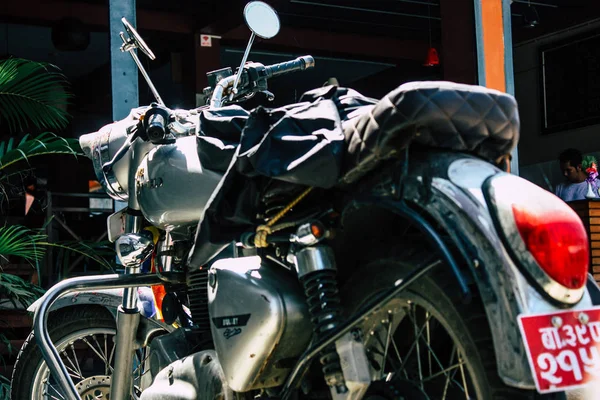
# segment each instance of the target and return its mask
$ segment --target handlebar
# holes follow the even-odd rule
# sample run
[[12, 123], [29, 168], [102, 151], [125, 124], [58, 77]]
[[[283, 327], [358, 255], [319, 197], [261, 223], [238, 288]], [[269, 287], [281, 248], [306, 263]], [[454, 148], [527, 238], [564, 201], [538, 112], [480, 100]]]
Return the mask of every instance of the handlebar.
[[315, 59], [311, 56], [304, 56], [296, 58], [295, 60], [280, 63], [264, 67], [267, 74], [267, 78], [276, 77], [284, 75], [289, 73], [306, 70], [306, 69], [313, 68], [315, 64]]
[[311, 55], [299, 57], [294, 60], [268, 66], [264, 66], [259, 63], [250, 63], [236, 74], [223, 78], [216, 84], [210, 100], [210, 108], [218, 108], [222, 107], [228, 90], [232, 88], [238, 74], [243, 74], [240, 80], [241, 84], [245, 81], [245, 87], [239, 90], [239, 97], [249, 93], [264, 92], [268, 94], [266, 80], [273, 77], [278, 77], [289, 73], [306, 70], [315, 66], [315, 60]]

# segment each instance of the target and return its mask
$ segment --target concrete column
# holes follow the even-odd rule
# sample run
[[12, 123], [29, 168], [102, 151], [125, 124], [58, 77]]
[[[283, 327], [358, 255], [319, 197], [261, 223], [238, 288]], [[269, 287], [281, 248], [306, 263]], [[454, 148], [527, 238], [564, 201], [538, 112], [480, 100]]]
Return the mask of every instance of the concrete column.
[[138, 86], [138, 73], [136, 65], [129, 54], [120, 51], [122, 41], [119, 35], [125, 29], [120, 18], [125, 17], [133, 27], [136, 27], [136, 0], [109, 0], [110, 34], [111, 74], [112, 96], [112, 116], [115, 121], [125, 118], [129, 113], [132, 108], [138, 107], [139, 103]]
[[[115, 122], [126, 117], [129, 113], [131, 109], [139, 106], [138, 79], [138, 71], [135, 63], [129, 54], [120, 51], [122, 40], [119, 33], [125, 30], [120, 18], [125, 17], [132, 26], [136, 27], [136, 0], [109, 0], [110, 53], [111, 57], [112, 113], [112, 117]], [[126, 202], [115, 201], [115, 211], [121, 210], [127, 206]]]

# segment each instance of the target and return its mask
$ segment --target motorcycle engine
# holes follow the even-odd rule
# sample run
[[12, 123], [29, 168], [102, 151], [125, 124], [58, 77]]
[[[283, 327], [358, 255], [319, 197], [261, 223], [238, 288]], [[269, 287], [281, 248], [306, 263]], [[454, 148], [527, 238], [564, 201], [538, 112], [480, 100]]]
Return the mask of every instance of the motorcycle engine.
[[142, 392], [140, 400], [186, 400], [209, 399], [234, 400], [233, 393], [227, 384], [225, 377], [214, 350], [205, 350], [176, 361], [172, 363], [158, 373], [152, 385]]

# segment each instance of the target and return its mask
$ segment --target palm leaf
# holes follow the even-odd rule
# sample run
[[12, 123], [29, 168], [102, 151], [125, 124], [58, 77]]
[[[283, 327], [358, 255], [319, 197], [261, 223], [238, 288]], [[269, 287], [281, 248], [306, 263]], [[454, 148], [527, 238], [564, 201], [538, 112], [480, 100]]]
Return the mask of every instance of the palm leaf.
[[67, 138], [63, 138], [54, 134], [49, 132], [45, 132], [32, 139], [27, 135], [22, 139], [17, 147], [13, 148], [14, 142], [13, 138], [9, 139], [8, 143], [0, 142], [0, 171], [13, 164], [22, 161], [28, 161], [29, 157], [53, 154], [70, 154], [75, 156], [83, 154], [77, 139]]
[[0, 295], [9, 299], [16, 308], [17, 306], [17, 302], [26, 308], [37, 299], [44, 294], [44, 290], [40, 287], [24, 280], [21, 278], [15, 275], [4, 273], [0, 273]]
[[11, 256], [22, 258], [29, 262], [39, 261], [45, 253], [45, 248], [39, 244], [46, 238], [46, 236], [19, 225], [13, 225], [11, 226], [5, 226], [0, 228], [0, 257], [7, 259]]
[[10, 387], [10, 380], [4, 376], [0, 375], [0, 400], [7, 400], [9, 399]]
[[59, 130], [65, 127], [68, 122], [68, 115], [65, 109], [72, 95], [67, 92], [67, 82], [65, 76], [58, 72], [58, 68], [51, 65], [18, 58], [11, 58], [0, 61], [0, 122], [7, 122], [10, 132], [22, 131], [26, 128], [33, 126], [40, 130], [48, 129]]
[[114, 261], [116, 254], [113, 245], [106, 241], [97, 243], [89, 241], [71, 242], [64, 242], [56, 243], [40, 243], [40, 244], [54, 247], [62, 250], [62, 261], [63, 267], [67, 268], [76, 256], [84, 256], [97, 263], [104, 268], [114, 273]]

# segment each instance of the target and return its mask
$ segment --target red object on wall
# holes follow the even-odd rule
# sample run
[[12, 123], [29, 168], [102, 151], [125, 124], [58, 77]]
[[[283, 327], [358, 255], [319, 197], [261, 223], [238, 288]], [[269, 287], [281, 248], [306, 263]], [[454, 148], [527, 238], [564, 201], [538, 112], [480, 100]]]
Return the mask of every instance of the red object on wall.
[[427, 56], [425, 61], [424, 66], [436, 66], [440, 64], [438, 53], [436, 49], [432, 47], [430, 48], [429, 48]]

